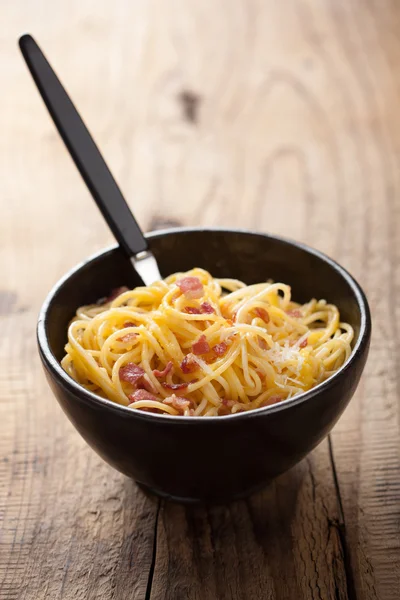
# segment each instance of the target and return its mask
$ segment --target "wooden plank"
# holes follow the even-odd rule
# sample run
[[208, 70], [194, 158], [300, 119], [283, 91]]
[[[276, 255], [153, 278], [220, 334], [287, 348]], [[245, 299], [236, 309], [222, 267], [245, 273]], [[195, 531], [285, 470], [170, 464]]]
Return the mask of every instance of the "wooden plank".
[[[400, 239], [398, 158], [400, 121], [395, 108], [398, 101], [399, 78], [396, 66], [400, 57], [400, 42], [389, 34], [399, 22], [400, 13], [394, 4], [370, 3], [368, 10], [358, 11], [355, 3], [344, 4], [331, 12], [336, 32], [341, 27], [343, 41], [342, 50], [344, 58], [352, 72], [352, 96], [358, 98], [358, 108], [351, 108], [353, 127], [352, 138], [361, 140], [352, 163], [364, 174], [358, 186], [359, 195], [354, 198], [346, 211], [351, 216], [346, 223], [346, 245], [339, 250], [338, 257], [360, 278], [367, 291], [374, 319], [372, 343], [369, 363], [356, 399], [333, 433], [333, 445], [355, 574], [356, 588], [360, 598], [398, 599], [400, 591], [400, 504], [399, 351], [398, 308], [395, 299], [399, 288], [399, 259]], [[354, 252], [354, 245], [360, 249], [361, 257]]]
[[[50, 2], [42, 6], [46, 14], [24, 2], [17, 11], [11, 3], [7, 3], [10, 31], [1, 40], [0, 80], [6, 81], [1, 116], [0, 166], [2, 185], [2, 205], [0, 229], [1, 290], [0, 299], [1, 340], [0, 345], [0, 419], [2, 430], [0, 441], [0, 505], [1, 509], [0, 560], [0, 600], [89, 599], [117, 598], [140, 599], [145, 597], [152, 558], [157, 501], [146, 497], [134, 484], [105, 465], [80, 438], [61, 412], [44, 379], [36, 351], [35, 324], [40, 305], [46, 293], [63, 272], [84, 257], [112, 241], [54, 130], [34, 88], [16, 47], [16, 36], [26, 28], [26, 14], [32, 15], [31, 26], [56, 60], [67, 56], [62, 47], [68, 36], [51, 49], [52, 34], [63, 28], [64, 11], [51, 10]], [[77, 2], [71, 12], [71, 27], [81, 24], [80, 45], [85, 36], [85, 12], [90, 13], [89, 3], [80, 10]], [[66, 79], [82, 81], [76, 61], [65, 69]], [[91, 89], [89, 85], [83, 95], [90, 100], [85, 112], [90, 115]], [[102, 80], [97, 71], [99, 89]]]
[[207, 509], [165, 504], [159, 516], [156, 562], [151, 600], [186, 598], [197, 600], [261, 598], [266, 599], [307, 599], [311, 598], [338, 599], [352, 598], [352, 582], [346, 572], [343, 542], [341, 538], [341, 522], [333, 483], [327, 441], [297, 467], [280, 477], [265, 490], [246, 501]]
[[[73, 0], [66, 4], [3, 1], [0, 11], [6, 26], [0, 29], [2, 104], [0, 115], [0, 176], [2, 197], [0, 227], [0, 326], [0, 414], [0, 599], [85, 598], [213, 599], [218, 598], [335, 598], [397, 600], [400, 587], [400, 495], [398, 303], [400, 253], [398, 156], [400, 143], [398, 114], [400, 45], [398, 34], [400, 11], [395, 2], [316, 0], [278, 2], [259, 0], [184, 0], [146, 2]], [[34, 320], [46, 291], [69, 267], [112, 240], [54, 130], [15, 47], [15, 40], [28, 26], [37, 37], [87, 121], [141, 223], [148, 229], [174, 224], [241, 226], [298, 238], [332, 255], [350, 269], [369, 292], [375, 325], [369, 365], [359, 391], [333, 433], [331, 447], [325, 441], [309, 458], [251, 500], [208, 510], [159, 504], [102, 463], [83, 443], [60, 412], [44, 381], [35, 351]]]

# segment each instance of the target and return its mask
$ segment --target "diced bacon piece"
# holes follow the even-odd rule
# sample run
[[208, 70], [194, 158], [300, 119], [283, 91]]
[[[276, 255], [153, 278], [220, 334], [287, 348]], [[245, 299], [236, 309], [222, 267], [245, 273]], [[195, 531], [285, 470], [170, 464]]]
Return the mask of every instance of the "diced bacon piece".
[[153, 394], [157, 392], [156, 388], [145, 373], [145, 371], [139, 366], [133, 363], [129, 363], [121, 368], [119, 372], [119, 376], [122, 381], [125, 381], [138, 388], [146, 390], [149, 393]]
[[234, 401], [224, 398], [221, 405], [218, 410], [218, 415], [221, 416], [225, 416], [231, 414], [231, 409], [234, 404], [235, 404]]
[[188, 306], [184, 307], [183, 311], [189, 314], [215, 314], [215, 309], [207, 302], [205, 302], [201, 304], [200, 308], [196, 307]]
[[201, 312], [204, 314], [215, 314], [215, 310], [210, 303], [206, 302], [205, 302], [201, 304]]
[[306, 338], [299, 344], [299, 348], [305, 348], [308, 344], [308, 338]]
[[260, 408], [275, 404], [276, 403], [280, 402], [282, 399], [283, 398], [279, 395], [274, 395], [265, 400], [261, 403]]
[[260, 336], [258, 336], [258, 344], [262, 350], [267, 350], [268, 346], [265, 340]]
[[112, 290], [109, 296], [107, 297], [106, 302], [111, 302], [114, 300], [123, 293], [130, 290], [129, 289], [127, 286], [122, 286]]
[[138, 384], [138, 388], [144, 389], [153, 394], [157, 393], [157, 390], [147, 375], [144, 375], [142, 379]]
[[235, 404], [235, 402], [226, 398], [225, 398], [223, 399], [222, 400], [222, 404], [230, 408]]
[[200, 280], [196, 277], [189, 276], [180, 279], [176, 281], [177, 285], [186, 298], [195, 299], [201, 298], [204, 293], [204, 289], [202, 284]]
[[265, 309], [260, 307], [256, 307], [254, 310], [254, 311], [258, 317], [264, 321], [266, 323], [268, 323], [270, 320], [269, 313]]
[[212, 347], [212, 349], [215, 353], [218, 356], [222, 356], [226, 353], [228, 346], [225, 342], [220, 342], [222, 343], [217, 344]]
[[238, 311], [234, 311], [231, 316], [231, 320], [234, 322], [236, 322], [237, 314]]
[[184, 312], [188, 314], [201, 314], [201, 310], [200, 309], [196, 307], [187, 306], [184, 308]]
[[195, 357], [192, 353], [188, 353], [190, 354], [186, 355], [181, 363], [180, 367], [183, 373], [187, 374], [196, 371], [199, 367], [199, 365]]
[[300, 310], [298, 309], [293, 309], [288, 311], [287, 310], [287, 314], [292, 317], [299, 318], [300, 318], [303, 316]]
[[124, 328], [132, 327], [137, 325], [136, 323], [128, 321], [129, 322], [125, 322], [123, 326], [124, 326]]
[[133, 332], [130, 332], [119, 338], [118, 337], [118, 341], [124, 342], [124, 343], [132, 341], [138, 336], [138, 334]]
[[274, 395], [269, 398], [269, 402], [274, 404], [279, 402], [283, 399], [282, 396], [278, 395]]
[[136, 402], [142, 400], [153, 400], [157, 401], [161, 400], [155, 396], [155, 395], [144, 389], [139, 389], [134, 392], [128, 396], [129, 398], [132, 402]]
[[278, 396], [280, 395], [278, 394], [275, 396], [270, 396], [269, 401], [274, 403], [275, 404], [277, 403], [275, 402], [280, 402], [282, 400], [282, 396]]
[[171, 396], [165, 399], [164, 398], [164, 403], [171, 406], [177, 410], [183, 412], [187, 407], [188, 409], [191, 405], [191, 401], [184, 397], [179, 397], [174, 394], [171, 395]]
[[168, 374], [173, 369], [173, 365], [172, 361], [169, 361], [163, 370], [154, 369], [153, 372], [154, 376], [158, 378], [165, 378]]
[[208, 343], [205, 335], [201, 335], [199, 339], [192, 345], [192, 352], [196, 355], [201, 355], [210, 352], [210, 347]]
[[261, 381], [264, 381], [266, 377], [266, 374], [260, 370], [256, 370], [256, 372], [258, 375]]
[[125, 366], [120, 368], [119, 372], [119, 376], [121, 380], [134, 385], [142, 379], [145, 373], [145, 371], [139, 366], [133, 363], [127, 363]]

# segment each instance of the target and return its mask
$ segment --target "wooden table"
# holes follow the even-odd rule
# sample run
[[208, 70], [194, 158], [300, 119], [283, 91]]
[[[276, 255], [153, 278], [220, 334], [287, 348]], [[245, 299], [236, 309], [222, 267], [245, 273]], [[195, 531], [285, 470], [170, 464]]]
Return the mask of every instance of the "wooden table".
[[[0, 260], [0, 366], [0, 600], [139, 600], [394, 599], [400, 598], [399, 294], [400, 290], [400, 6], [393, 0], [172, 0], [38, 2], [3, 0], [0, 5]], [[52, 125], [16, 47], [16, 38], [28, 29], [37, 37], [86, 119], [142, 226], [147, 230], [173, 225], [214, 225], [253, 228], [299, 239], [329, 254], [349, 269], [366, 289], [373, 313], [374, 329], [369, 363], [356, 395], [332, 434], [311, 455], [257, 496], [228, 506], [205, 509], [168, 504], [144, 495], [135, 484], [107, 466], [89, 449], [62, 413], [45, 382], [36, 351], [35, 320], [43, 298], [59, 277], [77, 262], [113, 241]]]

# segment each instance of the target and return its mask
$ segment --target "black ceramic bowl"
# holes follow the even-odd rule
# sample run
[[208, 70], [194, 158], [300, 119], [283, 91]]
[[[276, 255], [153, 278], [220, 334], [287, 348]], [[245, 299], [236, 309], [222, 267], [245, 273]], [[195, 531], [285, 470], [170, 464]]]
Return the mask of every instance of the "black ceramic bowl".
[[217, 277], [234, 277], [251, 284], [271, 278], [291, 285], [294, 299], [304, 302], [312, 298], [324, 298], [338, 306], [343, 320], [349, 322], [355, 329], [355, 340], [351, 358], [334, 376], [308, 392], [279, 404], [245, 413], [220, 417], [179, 417], [156, 415], [127, 408], [101, 398], [79, 386], [59, 366], [67, 336], [67, 327], [78, 306], [92, 302], [107, 295], [111, 289], [121, 285], [133, 287], [138, 284], [129, 261], [118, 247], [105, 250], [70, 271], [51, 291], [41, 310], [38, 326], [38, 340], [40, 353], [49, 382], [63, 410], [86, 441], [111, 465], [157, 494], [183, 501], [202, 501], [223, 502], [251, 493], [299, 461], [323, 439], [335, 424], [355, 391], [367, 358], [371, 327], [368, 303], [360, 287], [344, 269], [324, 255], [303, 245], [272, 236], [242, 231], [179, 229], [149, 234], [148, 239], [163, 276], [201, 266]]

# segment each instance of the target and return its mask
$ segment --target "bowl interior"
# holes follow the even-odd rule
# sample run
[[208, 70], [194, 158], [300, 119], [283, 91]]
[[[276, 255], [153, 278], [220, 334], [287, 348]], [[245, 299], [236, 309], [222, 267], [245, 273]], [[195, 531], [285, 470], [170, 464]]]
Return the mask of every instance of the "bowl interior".
[[[299, 244], [266, 235], [239, 231], [203, 230], [173, 230], [149, 235], [149, 243], [156, 257], [163, 276], [197, 267], [206, 268], [213, 276], [237, 278], [249, 284], [261, 282], [271, 278], [291, 285], [293, 300], [305, 303], [312, 298], [323, 299], [338, 306], [342, 320], [349, 322], [355, 330], [355, 343], [359, 335], [361, 323], [360, 293], [353, 279], [340, 267], [322, 255]], [[70, 272], [52, 292], [45, 307], [45, 328], [50, 350], [59, 361], [63, 357], [68, 325], [78, 306], [93, 302], [109, 294], [113, 288], [123, 285], [134, 287], [140, 283], [135, 277], [130, 262], [118, 247], [103, 252]]]

